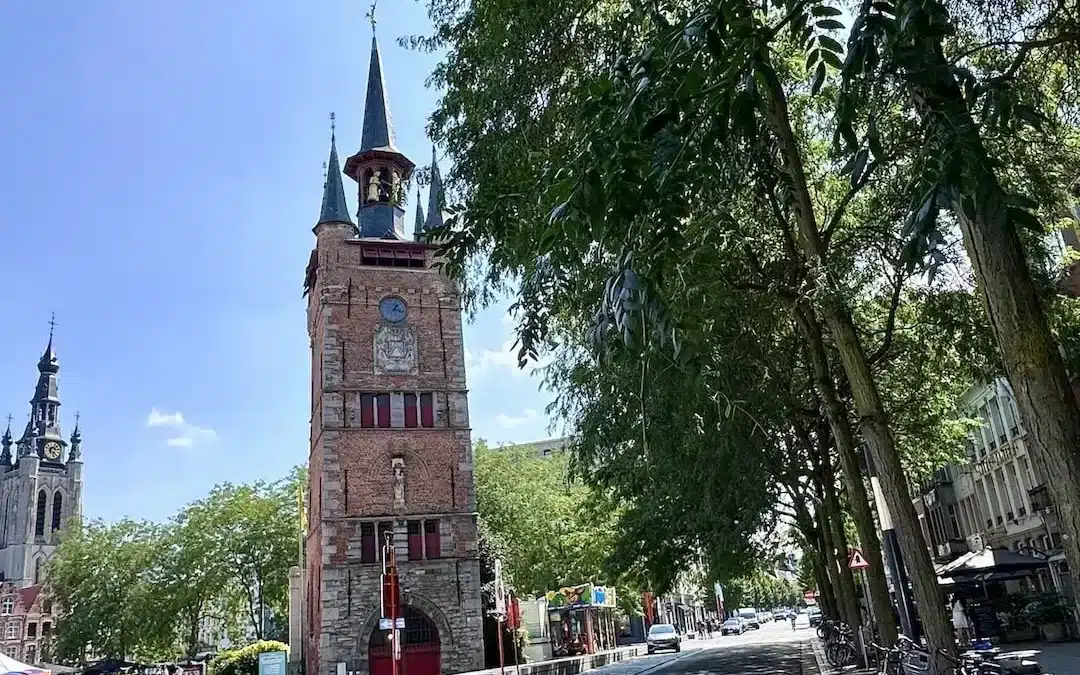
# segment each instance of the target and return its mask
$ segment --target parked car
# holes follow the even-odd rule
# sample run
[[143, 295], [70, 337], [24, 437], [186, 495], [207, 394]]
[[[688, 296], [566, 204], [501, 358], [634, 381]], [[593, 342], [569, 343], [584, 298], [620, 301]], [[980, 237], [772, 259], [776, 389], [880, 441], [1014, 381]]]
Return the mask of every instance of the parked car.
[[722, 635], [734, 634], [739, 635], [743, 634], [747, 629], [745, 622], [739, 617], [735, 616], [726, 620], [722, 625], [721, 630]]
[[785, 610], [778, 610], [773, 613], [773, 620], [778, 621], [784, 621], [788, 619], [790, 614]]
[[646, 638], [647, 648], [648, 654], [652, 654], [661, 649], [671, 649], [677, 652], [681, 652], [681, 637], [675, 627], [670, 624], [654, 624], [650, 628]]
[[749, 608], [745, 608], [738, 611], [738, 616], [743, 620], [747, 627], [747, 629], [760, 629], [761, 625], [761, 622], [758, 617], [756, 610]]

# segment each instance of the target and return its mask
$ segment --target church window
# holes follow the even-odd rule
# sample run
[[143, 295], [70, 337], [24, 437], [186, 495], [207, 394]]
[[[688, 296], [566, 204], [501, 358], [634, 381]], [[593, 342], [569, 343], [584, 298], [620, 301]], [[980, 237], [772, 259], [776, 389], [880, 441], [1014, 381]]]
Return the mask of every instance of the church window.
[[390, 394], [379, 394], [376, 398], [376, 416], [377, 426], [381, 428], [389, 428], [391, 424]]
[[19, 637], [19, 622], [13, 620], [7, 622], [5, 635], [7, 639], [15, 639]]
[[418, 396], [414, 393], [404, 393], [404, 424], [406, 428], [413, 428], [418, 426], [418, 409], [417, 402]]
[[36, 536], [44, 536], [45, 524], [47, 501], [47, 495], [44, 489], [38, 492], [36, 508], [35, 533]]
[[427, 428], [434, 427], [434, 417], [433, 394], [429, 393], [420, 394], [420, 426]]
[[41, 584], [44, 580], [44, 574], [45, 564], [44, 559], [39, 557], [35, 562], [34, 575], [34, 585]]
[[376, 550], [375, 524], [369, 522], [361, 523], [361, 562], [368, 563], [373, 563], [377, 561]]
[[441, 546], [438, 520], [428, 520], [424, 522], [425, 544], [425, 554], [427, 559], [440, 558]]
[[14, 607], [14, 601], [12, 597], [4, 597], [0, 603], [0, 615], [9, 615], [13, 613]]
[[61, 492], [57, 491], [54, 495], [52, 509], [52, 519], [51, 530], [55, 532], [61, 528], [63, 499], [63, 496]]
[[407, 523], [408, 545], [408, 560], [423, 560], [423, 540], [421, 534], [421, 521], [410, 521]]
[[360, 426], [366, 428], [370, 428], [375, 426], [374, 403], [375, 398], [373, 394], [362, 394], [360, 397]]

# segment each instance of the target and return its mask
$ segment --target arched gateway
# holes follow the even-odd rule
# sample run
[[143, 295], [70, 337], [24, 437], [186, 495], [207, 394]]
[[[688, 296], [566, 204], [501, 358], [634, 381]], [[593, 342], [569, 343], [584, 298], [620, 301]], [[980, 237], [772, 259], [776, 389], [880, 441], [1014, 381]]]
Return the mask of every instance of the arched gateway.
[[[400, 631], [402, 638], [402, 654], [399, 666], [399, 675], [440, 675], [441, 669], [439, 632], [435, 624], [425, 613], [407, 605], [404, 612], [405, 628]], [[368, 651], [370, 675], [392, 675], [391, 652], [391, 643], [388, 637], [390, 631], [376, 630], [371, 635]]]

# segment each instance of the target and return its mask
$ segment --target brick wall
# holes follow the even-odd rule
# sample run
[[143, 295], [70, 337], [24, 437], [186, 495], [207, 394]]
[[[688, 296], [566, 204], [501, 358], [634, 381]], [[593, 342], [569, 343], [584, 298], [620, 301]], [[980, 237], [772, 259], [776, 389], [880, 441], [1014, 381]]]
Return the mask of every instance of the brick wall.
[[[334, 675], [340, 661], [351, 671], [368, 672], [367, 646], [379, 618], [379, 564], [361, 561], [361, 523], [393, 521], [404, 601], [428, 616], [438, 629], [443, 673], [475, 670], [482, 665], [482, 609], [480, 605], [480, 581], [460, 299], [455, 283], [433, 269], [377, 267], [360, 264], [360, 241], [350, 240], [347, 228], [322, 225], [318, 231], [316, 282], [309, 292], [308, 327], [312, 342], [312, 422], [309, 470], [311, 492], [308, 543], [308, 672], [314, 675]], [[377, 303], [388, 294], [403, 298], [409, 307], [406, 323], [417, 337], [416, 370], [408, 375], [376, 374], [374, 342], [377, 329], [384, 324]], [[420, 392], [433, 394], [435, 418], [432, 428], [359, 428], [361, 393]], [[438, 519], [441, 557], [433, 560], [408, 561], [407, 520]], [[396, 502], [392, 458], [404, 459], [404, 503]], [[380, 242], [380, 247], [417, 248], [412, 242]], [[431, 262], [431, 248], [424, 253]]]

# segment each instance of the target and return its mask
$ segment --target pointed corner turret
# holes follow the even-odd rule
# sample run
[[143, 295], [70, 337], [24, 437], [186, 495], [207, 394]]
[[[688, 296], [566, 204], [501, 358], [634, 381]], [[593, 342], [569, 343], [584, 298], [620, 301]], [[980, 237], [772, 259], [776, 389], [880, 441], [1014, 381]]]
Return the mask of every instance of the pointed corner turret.
[[425, 224], [425, 231], [429, 232], [444, 225], [442, 210], [444, 203], [444, 190], [440, 171], [438, 166], [435, 146], [433, 144], [432, 149], [431, 178], [431, 183], [429, 193], [429, 197], [427, 218]]
[[80, 414], [77, 412], [75, 416], [76, 423], [70, 438], [70, 446], [68, 461], [81, 461], [81, 433], [79, 423]]
[[349, 213], [344, 191], [341, 168], [339, 163], [336, 145], [336, 128], [334, 122], [335, 115], [331, 112], [331, 144], [320, 214], [316, 229], [321, 225], [332, 223], [346, 224], [355, 227]]
[[13, 439], [11, 431], [11, 424], [12, 416], [9, 414], [7, 418], [7, 427], [2, 437], [0, 437], [0, 446], [2, 446], [2, 452], [0, 452], [0, 470], [6, 470], [12, 465], [12, 458], [11, 447], [13, 443]]
[[414, 240], [418, 242], [423, 241], [425, 220], [424, 213], [421, 202], [421, 192], [418, 185], [416, 196], [417, 200], [414, 224]]

